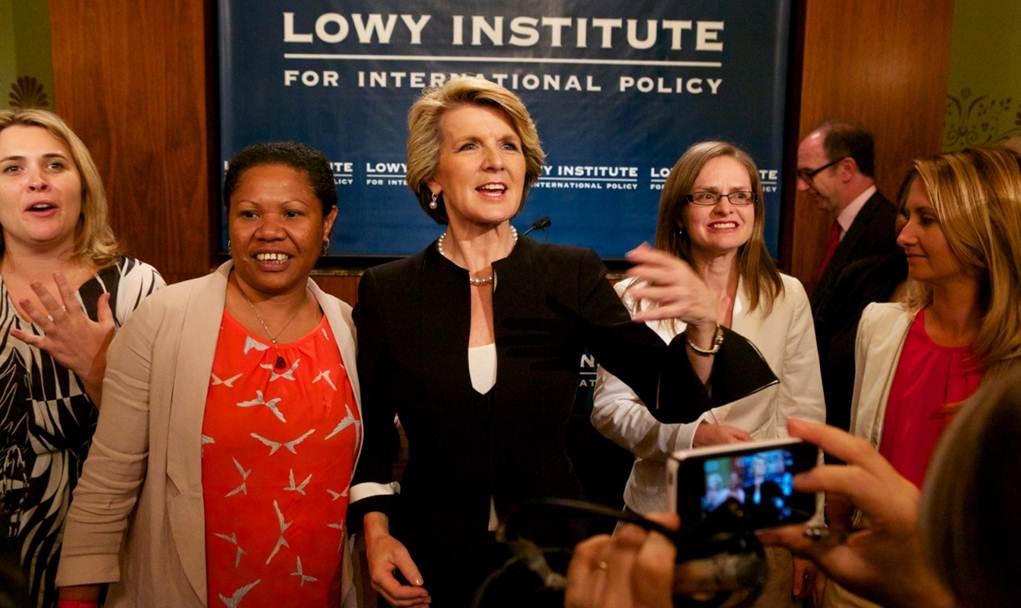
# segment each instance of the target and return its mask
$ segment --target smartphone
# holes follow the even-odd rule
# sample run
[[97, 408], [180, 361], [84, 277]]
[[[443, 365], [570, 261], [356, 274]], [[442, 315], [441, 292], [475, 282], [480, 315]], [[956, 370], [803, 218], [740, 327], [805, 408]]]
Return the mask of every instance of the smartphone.
[[815, 514], [818, 502], [816, 493], [795, 492], [793, 488], [793, 475], [812, 469], [819, 461], [818, 447], [796, 439], [780, 439], [683, 450], [675, 453], [667, 460], [668, 503], [681, 516], [682, 528], [688, 529], [702, 525], [713, 526], [715, 532], [761, 529], [808, 521]]

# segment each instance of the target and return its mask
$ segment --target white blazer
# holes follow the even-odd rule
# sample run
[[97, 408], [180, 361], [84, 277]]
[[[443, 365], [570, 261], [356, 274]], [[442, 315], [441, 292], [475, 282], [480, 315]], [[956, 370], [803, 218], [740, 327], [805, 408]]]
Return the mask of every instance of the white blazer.
[[[204, 508], [201, 469], [201, 436], [206, 400], [231, 265], [230, 261], [209, 275], [173, 285], [146, 299], [116, 335], [110, 346], [98, 427], [68, 514], [57, 578], [58, 586], [111, 583], [106, 607], [205, 607], [207, 602]], [[322, 291], [309, 279], [309, 287], [331, 326], [361, 414], [351, 307]]]
[[[691, 447], [695, 430], [701, 422], [726, 424], [748, 431], [756, 440], [787, 437], [786, 418], [794, 417], [821, 422], [825, 420], [825, 406], [810, 303], [801, 283], [793, 277], [781, 274], [785, 293], [777, 297], [768, 315], [761, 308], [748, 312], [748, 298], [743, 281], [739, 282], [731, 329], [745, 337], [758, 348], [780, 382], [738, 401], [707, 411], [695, 422], [683, 424], [663, 424], [658, 422], [634, 393], [624, 383], [602, 368], [598, 370], [591, 420], [594, 426], [607, 437], [637, 455], [624, 495], [624, 503], [633, 510], [642, 513], [665, 510], [667, 505], [665, 493], [665, 459], [670, 453]], [[655, 321], [646, 323], [667, 343], [686, 326], [682, 322]], [[623, 291], [632, 283], [630, 279], [618, 283], [615, 288], [633, 315], [636, 302]]]
[[918, 311], [911, 311], [902, 303], [872, 303], [866, 307], [860, 320], [856, 338], [855, 359], [855, 377], [851, 413], [851, 433], [868, 440], [877, 449], [881, 439], [885, 412], [892, 383], [906, 337]]

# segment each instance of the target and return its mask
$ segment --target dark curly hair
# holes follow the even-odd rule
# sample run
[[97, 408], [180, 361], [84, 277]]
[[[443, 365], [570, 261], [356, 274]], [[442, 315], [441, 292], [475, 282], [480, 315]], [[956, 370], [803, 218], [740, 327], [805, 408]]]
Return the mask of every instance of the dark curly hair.
[[223, 189], [223, 204], [229, 209], [230, 199], [245, 171], [256, 166], [276, 164], [281, 164], [305, 173], [312, 188], [321, 204], [324, 217], [338, 204], [338, 197], [332, 170], [326, 156], [319, 150], [298, 142], [270, 142], [250, 145], [239, 152], [229, 161]]

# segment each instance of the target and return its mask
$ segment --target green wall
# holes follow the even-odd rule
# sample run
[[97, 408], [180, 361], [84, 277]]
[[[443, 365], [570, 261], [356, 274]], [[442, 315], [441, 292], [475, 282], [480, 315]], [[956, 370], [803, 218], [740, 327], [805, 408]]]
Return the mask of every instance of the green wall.
[[956, 150], [969, 146], [996, 143], [1021, 134], [1021, 3], [1017, 0], [956, 0], [953, 28], [947, 106], [944, 129], [944, 145], [947, 150]]
[[54, 109], [54, 96], [48, 10], [48, 3], [42, 0], [0, 0], [0, 108], [17, 105]]

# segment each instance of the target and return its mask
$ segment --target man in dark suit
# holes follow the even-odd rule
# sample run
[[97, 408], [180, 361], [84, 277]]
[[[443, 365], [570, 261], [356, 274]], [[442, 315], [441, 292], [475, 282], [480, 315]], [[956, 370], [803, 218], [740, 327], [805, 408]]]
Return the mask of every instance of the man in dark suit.
[[[827, 423], [845, 429], [849, 428], [854, 372], [854, 351], [856, 330], [861, 313], [870, 301], [887, 301], [906, 272], [895, 239], [896, 208], [876, 188], [874, 177], [874, 144], [871, 134], [859, 125], [845, 121], [827, 121], [819, 126], [800, 142], [798, 150], [797, 188], [834, 216], [823, 261], [815, 277], [817, 282], [812, 298], [813, 310], [827, 410]], [[861, 289], [860, 275], [868, 276], [881, 269], [891, 271], [880, 273], [886, 278], [882, 285], [870, 285], [870, 289]], [[846, 276], [849, 270], [855, 277]]]

